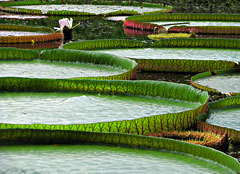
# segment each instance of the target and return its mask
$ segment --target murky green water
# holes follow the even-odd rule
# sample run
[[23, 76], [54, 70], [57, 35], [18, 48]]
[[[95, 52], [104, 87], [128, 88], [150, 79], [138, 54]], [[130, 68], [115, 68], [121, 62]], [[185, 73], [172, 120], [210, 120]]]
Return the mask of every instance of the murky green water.
[[216, 89], [222, 93], [228, 93], [226, 92], [235, 93], [240, 93], [240, 74], [233, 74], [231, 75], [217, 75], [211, 76], [204, 78], [196, 80], [195, 83], [197, 83], [204, 86], [208, 86], [208, 87]]
[[190, 23], [188, 24], [180, 24], [177, 26], [184, 26], [182, 25], [191, 26], [240, 26], [240, 22], [234, 22], [218, 21], [158, 21], [154, 22], [152, 22], [150, 23], [161, 25], [167, 24], [178, 23]]
[[140, 13], [146, 12], [150, 12], [160, 10], [162, 10], [162, 8], [151, 8], [145, 7], [129, 6], [125, 6], [109, 5], [111, 6], [103, 5], [90, 5], [86, 4], [82, 5], [78, 5], [74, 4], [74, 5], [69, 4], [63, 5], [51, 5], [47, 4], [49, 5], [40, 5], [18, 6], [14, 6], [14, 8], [18, 8], [31, 9], [41, 10], [43, 14], [46, 14], [48, 10], [49, 11], [64, 11], [62, 10], [69, 11], [75, 11], [92, 13], [97, 14], [104, 14], [121, 10], [124, 11], [122, 10], [136, 11]]
[[141, 59], [179, 59], [200, 60], [224, 60], [238, 62], [240, 61], [240, 50], [236, 50], [216, 49], [206, 49], [200, 48], [202, 49], [194, 48], [136, 48], [134, 49], [118, 49], [98, 50], [98, 51], [126, 57], [130, 58]]
[[211, 113], [210, 118], [206, 120], [208, 123], [219, 126], [234, 129], [238, 131], [240, 131], [240, 107], [236, 108], [231, 108], [219, 110], [216, 110]]
[[[86, 40], [107, 39], [129, 39], [129, 38], [124, 32], [123, 22], [113, 21], [111, 21], [105, 18], [101, 17], [87, 17], [85, 16], [81, 17], [71, 16], [73, 19], [73, 26], [80, 22], [79, 26], [73, 30], [73, 40], [75, 41]], [[59, 23], [58, 20], [64, 18], [63, 16], [51, 16], [46, 19], [24, 20], [15, 20], [0, 18], [0, 23], [9, 24], [23, 25], [32, 26], [45, 26], [54, 29], [54, 27], [59, 27]], [[136, 39], [135, 37], [131, 37], [131, 39]]]
[[189, 73], [173, 73], [157, 72], [153, 72], [143, 71], [141, 72], [137, 72], [136, 76], [136, 80], [150, 80], [165, 81], [179, 83], [187, 84], [190, 85], [191, 77], [197, 74]]
[[128, 148], [108, 146], [85, 145], [65, 146], [0, 146], [0, 158], [1, 164], [0, 173], [9, 174], [18, 174], [22, 173], [33, 174], [44, 174], [49, 173], [53, 174], [66, 173], [76, 174], [81, 173], [88, 173], [92, 174], [99, 173], [149, 173], [153, 174], [157, 173], [172, 174], [184, 174], [188, 173], [205, 174], [229, 174], [233, 172], [213, 162], [203, 160], [183, 154], [164, 151], [142, 150]]
[[84, 77], [88, 77], [107, 76], [121, 74], [127, 71], [127, 70], [109, 66], [79, 63], [59, 62], [54, 62], [35, 60], [37, 61], [0, 61], [0, 70], [1, 68], [0, 75], [2, 77], [10, 76], [15, 77], [20, 77], [43, 78], [49, 78], [60, 79], [65, 78]]
[[192, 103], [181, 101], [149, 97], [125, 96], [97, 95], [62, 93], [0, 93], [0, 99], [1, 121], [3, 123], [12, 123], [31, 124], [35, 123], [50, 124], [76, 124], [122, 120], [130, 120], [146, 116], [150, 116], [167, 113], [179, 112], [199, 107], [201, 103]]

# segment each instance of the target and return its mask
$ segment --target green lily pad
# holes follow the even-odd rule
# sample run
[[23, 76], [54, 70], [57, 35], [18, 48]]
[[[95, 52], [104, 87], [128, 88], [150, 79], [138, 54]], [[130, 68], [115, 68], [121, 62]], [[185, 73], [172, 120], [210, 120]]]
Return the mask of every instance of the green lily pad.
[[121, 74], [127, 71], [127, 70], [116, 67], [104, 65], [99, 65], [87, 63], [82, 63], [60, 62], [52, 62], [35, 60], [33, 61], [1, 61], [0, 64], [0, 76], [4, 77], [9, 76], [16, 77], [20, 77], [43, 78], [55, 78], [55, 79], [83, 77], [92, 77], [105, 76], [116, 75]]
[[216, 89], [222, 93], [240, 93], [240, 87], [239, 89], [240, 79], [240, 74], [238, 73], [236, 74], [230, 74], [216, 75], [210, 76], [196, 80], [195, 83], [199, 84], [203, 86], [206, 86], [210, 88]]
[[108, 5], [90, 5], [86, 4], [82, 5], [71, 4], [61, 5], [51, 5], [47, 4], [49, 5], [38, 5], [20, 6], [14, 6], [14, 8], [30, 9], [41, 10], [43, 14], [45, 14], [49, 11], [72, 11], [85, 12], [98, 15], [103, 14], [111, 13], [112, 12], [128, 10], [129, 11], [136, 11], [139, 13], [156, 11], [164, 9], [162, 8], [153, 8], [145, 7], [127, 6]]
[[210, 115], [209, 119], [206, 120], [208, 123], [219, 126], [224, 127], [230, 128], [235, 130], [240, 131], [240, 107], [236, 107], [234, 108], [227, 108], [223, 109], [213, 110], [212, 111]]
[[31, 32], [19, 31], [4, 31], [0, 30], [0, 36], [27, 36], [42, 35], [46, 35], [46, 33]]
[[230, 50], [222, 49], [206, 49], [200, 48], [202, 49], [190, 48], [136, 48], [132, 49], [118, 49], [98, 50], [98, 51], [117, 55], [136, 59], [179, 59], [200, 60], [224, 60], [236, 62], [239, 62], [240, 56], [240, 51], [238, 50], [234, 50], [228, 49]]
[[152, 174], [159, 173], [170, 174], [183, 174], [187, 173], [206, 174], [217, 174], [234, 173], [232, 171], [216, 163], [215, 163], [181, 153], [167, 151], [145, 150], [136, 149], [121, 147], [89, 145], [79, 145], [71, 146], [61, 145], [59, 146], [2, 146], [0, 152], [0, 158], [2, 166], [0, 169], [1, 173], [9, 174], [16, 173], [73, 173], [71, 174], [80, 173], [148, 173], [150, 170]]
[[178, 100], [166, 99], [155, 97], [127, 96], [98, 95], [66, 93], [65, 94], [61, 93], [0, 93], [0, 103], [4, 104], [0, 106], [1, 110], [1, 122], [4, 123], [39, 124], [82, 124], [100, 122], [122, 120], [129, 120], [144, 117], [169, 113], [174, 113], [197, 108], [202, 104], [195, 102], [189, 102]]
[[[181, 25], [190, 26], [240, 26], [240, 22], [234, 22], [218, 21], [156, 21], [154, 22], [149, 22], [151, 23], [159, 25], [171, 24], [175, 23], [177, 24], [178, 23], [190, 23], [188, 24], [180, 24], [176, 26], [183, 26]], [[171, 27], [173, 25], [169, 26]]]

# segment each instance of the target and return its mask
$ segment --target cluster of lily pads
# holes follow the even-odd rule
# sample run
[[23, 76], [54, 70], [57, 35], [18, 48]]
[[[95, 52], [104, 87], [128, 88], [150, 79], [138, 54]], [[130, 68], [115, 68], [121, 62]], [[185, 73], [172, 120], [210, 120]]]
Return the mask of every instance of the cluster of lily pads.
[[[126, 18], [124, 22], [124, 27], [137, 32], [142, 31], [149, 31], [159, 35], [164, 34], [163, 39], [147, 43], [140, 41], [114, 39], [106, 40], [91, 40], [68, 43], [62, 49], [42, 50], [28, 50], [13, 48], [0, 48], [1, 67], [0, 78], [0, 99], [2, 103], [7, 103], [3, 107], [3, 119], [0, 124], [0, 142], [1, 146], [15, 144], [45, 144], [59, 146], [59, 144], [85, 144], [123, 146], [148, 149], [165, 150], [178, 152], [213, 161], [224, 172], [235, 173], [240, 172], [240, 165], [237, 160], [219, 151], [195, 144], [205, 145], [224, 151], [228, 148], [228, 141], [240, 144], [240, 136], [239, 119], [235, 119], [239, 113], [240, 100], [239, 81], [240, 62], [238, 57], [222, 58], [218, 61], [214, 58], [202, 58], [210, 55], [208, 53], [197, 59], [163, 57], [159, 57], [164, 50], [188, 49], [207, 51], [212, 47], [216, 53], [227, 51], [236, 56], [240, 53], [240, 40], [236, 39], [210, 38], [196, 38], [201, 34], [223, 34], [240, 35], [240, 26], [221, 26], [214, 27], [178, 26], [167, 28], [152, 21], [201, 21], [208, 20], [213, 21], [240, 22], [240, 15], [208, 14], [168, 14], [163, 12], [171, 12], [173, 7], [165, 7], [154, 4], [143, 3], [141, 8], [137, 11], [132, 11], [126, 2], [116, 7], [111, 4], [102, 4], [86, 5], [78, 1], [79, 8], [88, 9], [97, 5], [104, 10], [100, 14], [84, 11], [56, 10], [60, 5], [65, 8], [61, 1], [57, 1], [52, 6], [51, 2], [29, 1], [1, 3], [1, 10], [13, 13], [27, 13], [39, 15], [91, 15], [107, 16], [118, 15], [137, 15]], [[1, 30], [27, 31], [36, 32], [48, 32], [40, 36], [0, 36], [0, 43], [4, 44], [39, 43], [63, 39], [63, 27], [58, 33], [49, 28], [8, 25], [0, 25]], [[191, 82], [192, 86], [167, 82], [134, 80], [138, 71], [177, 72], [200, 73], [192, 77]], [[214, 89], [219, 86], [223, 87], [222, 83], [216, 87], [212, 86], [209, 82], [213, 81], [213, 85], [218, 84], [210, 77], [226, 80], [230, 79], [225, 89]], [[225, 99], [208, 103], [210, 94], [223, 95]], [[100, 72], [92, 74], [89, 70], [85, 76], [83, 72], [72, 73], [84, 68]], [[178, 38], [173, 34], [167, 35], [172, 32], [188, 34]], [[191, 131], [185, 132], [187, 130], [193, 130], [213, 132], [209, 134]], [[38, 9], [47, 4], [50, 9], [46, 11]], [[7, 105], [18, 107], [19, 112], [10, 109]], [[51, 73], [53, 66], [56, 66], [57, 75]], [[194, 38], [186, 38], [190, 32], [194, 32]], [[114, 8], [121, 9], [106, 12], [105, 8], [109, 9]], [[73, 69], [66, 69], [62, 75], [64, 65]], [[220, 122], [217, 115], [222, 115], [221, 120], [229, 120]], [[151, 53], [140, 57], [142, 52]], [[142, 112], [143, 107], [151, 109]], [[72, 111], [79, 119], [73, 118]], [[181, 139], [188, 140], [188, 142], [176, 140]], [[235, 117], [231, 117], [231, 113], [235, 113]], [[35, 5], [34, 9], [29, 5]], [[37, 103], [42, 99], [43, 103]], [[89, 106], [83, 105], [89, 102]], [[132, 113], [135, 108], [136, 114]], [[69, 71], [71, 75], [66, 75]], [[32, 101], [32, 105], [27, 104]], [[157, 112], [159, 106], [161, 110]], [[205, 136], [210, 136], [209, 140]], [[172, 107], [176, 107], [175, 111]]]

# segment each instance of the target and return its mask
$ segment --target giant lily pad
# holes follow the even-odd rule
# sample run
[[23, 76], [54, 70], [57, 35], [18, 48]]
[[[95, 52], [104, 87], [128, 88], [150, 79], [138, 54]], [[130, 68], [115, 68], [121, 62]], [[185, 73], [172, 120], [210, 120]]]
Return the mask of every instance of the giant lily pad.
[[96, 50], [99, 52], [103, 52], [122, 56], [130, 58], [139, 59], [178, 59], [199, 60], [225, 60], [230, 61], [239, 62], [240, 56], [240, 51], [236, 49], [237, 50], [217, 49], [206, 49], [200, 48], [202, 49], [188, 48], [132, 48], [130, 49], [118, 49], [100, 50]]
[[44, 33], [33, 32], [21, 31], [5, 31], [1, 30], [0, 32], [0, 36], [27, 36], [42, 35], [47, 35]]
[[190, 34], [184, 33], [159, 33], [161, 34], [156, 34], [148, 35], [148, 39], [149, 38], [153, 40], [156, 40], [170, 38], [187, 38], [194, 37]]
[[[197, 114], [201, 112], [208, 98], [207, 92], [201, 92], [188, 85], [178, 84], [165, 82], [143, 81], [95, 80], [82, 80], [44, 79], [18, 78], [9, 77], [7, 78], [1, 78], [0, 89], [1, 91], [18, 92], [24, 91], [55, 92], [78, 92], [78, 96], [82, 96], [82, 92], [89, 93], [108, 94], [123, 95], [123, 99], [129, 99], [125, 96], [138, 96], [140, 101], [142, 96], [146, 97], [151, 96], [155, 99], [164, 98], [164, 102], [157, 100], [160, 105], [168, 103], [165, 99], [176, 100], [180, 100], [184, 107], [187, 106], [186, 110], [177, 108], [175, 111], [171, 109], [172, 105], [166, 110], [166, 114], [156, 115], [158, 113], [153, 113], [148, 110], [147, 113], [151, 116], [147, 117], [139, 116], [139, 106], [136, 105], [130, 102], [131, 111], [133, 107], [137, 107], [137, 114], [139, 117], [137, 119], [125, 120], [119, 117], [113, 119], [120, 120], [118, 121], [103, 122], [88, 124], [74, 124], [69, 125], [60, 124], [56, 125], [31, 124], [29, 128], [32, 126], [36, 127], [40, 126], [39, 129], [49, 129], [58, 130], [61, 126], [61, 130], [75, 130], [109, 132], [109, 131], [118, 132], [144, 134], [148, 134], [155, 130], [181, 130], [185, 127], [190, 127], [193, 123], [194, 125]], [[101, 107], [96, 111], [93, 110], [99, 104], [105, 104], [103, 98], [95, 97], [83, 97], [85, 96], [79, 98], [80, 101], [76, 101], [78, 97], [60, 101], [60, 103], [54, 99], [50, 98], [49, 100], [55, 108], [57, 107], [55, 116], [59, 115], [57, 111], [66, 105], [69, 105], [63, 102], [70, 102], [69, 107], [75, 105], [76, 114], [77, 113], [85, 112], [84, 118], [88, 117], [90, 111], [94, 111], [97, 117], [100, 113], [100, 110], [104, 112], [108, 105], [114, 104], [114, 108], [118, 108], [122, 105], [114, 103], [115, 98], [109, 102], [108, 101], [105, 109], [105, 106]], [[46, 109], [50, 107], [48, 100], [43, 101], [43, 109], [35, 109], [31, 112], [37, 113], [41, 111], [40, 115], [49, 119], [48, 115], [53, 112], [53, 109]], [[75, 104], [80, 102], [87, 104], [93, 102], [88, 110], [84, 108], [79, 110]], [[121, 108], [116, 110], [112, 113], [112, 117], [121, 111], [121, 116], [127, 115], [126, 112], [131, 112]], [[0, 124], [1, 129], [8, 127], [12, 129], [12, 124], [3, 124]], [[26, 128], [26, 125], [22, 124], [14, 124], [14, 126]], [[31, 98], [27, 98], [28, 102], [26, 103], [34, 103]], [[72, 109], [65, 115], [73, 113]], [[33, 99], [37, 102], [40, 102], [40, 99]], [[171, 110], [175, 113], [168, 113], [168, 110]], [[137, 126], [141, 124], [141, 129]], [[26, 115], [25, 111], [24, 113], [20, 115]], [[138, 103], [135, 99], [134, 103]], [[140, 103], [140, 109], [142, 106]], [[23, 109], [26, 106], [22, 106]], [[7, 108], [6, 113], [8, 114]], [[32, 107], [31, 105], [28, 109]]]
[[50, 93], [45, 94], [43, 93], [0, 93], [0, 102], [5, 104], [1, 106], [1, 122], [7, 123], [24, 124], [82, 124], [107, 121], [128, 120], [144, 117], [169, 113], [181, 112], [187, 110], [194, 109], [200, 106], [200, 103], [194, 103], [178, 100], [172, 100], [159, 98], [147, 97], [122, 96], [100, 95], [72, 94]]
[[234, 108], [225, 108], [216, 110], [212, 110], [210, 116], [206, 121], [207, 122], [213, 125], [215, 125], [232, 129], [239, 131], [240, 131], [240, 107], [236, 107]]
[[59, 32], [55, 33], [54, 32], [51, 28], [43, 27], [33, 27], [29, 26], [13, 25], [0, 25], [0, 43], [6, 44], [13, 43], [30, 43], [34, 44], [36, 42], [44, 42], [48, 41], [59, 40], [63, 38], [63, 34]]
[[56, 62], [52, 62], [36, 60], [34, 61], [1, 61], [0, 64], [0, 70], [1, 68], [0, 76], [4, 77], [9, 76], [16, 77], [20, 77], [43, 78], [50, 78], [59, 79], [66, 78], [89, 77], [95, 77], [117, 75], [121, 74], [127, 71], [126, 69], [123, 69], [116, 67], [104, 65], [99, 65], [87, 63]]
[[[203, 122], [202, 121], [201, 125], [203, 129], [208, 128], [209, 130], [209, 125], [212, 127], [210, 129], [214, 131], [222, 134], [223, 133], [228, 133], [228, 135], [231, 139], [232, 141], [236, 142], [240, 142], [240, 116], [240, 96], [235, 96], [233, 97], [229, 97], [209, 103], [208, 111], [209, 114], [205, 121], [209, 123], [210, 124], [207, 124]], [[204, 124], [208, 126], [204, 127]]]
[[[138, 64], [138, 68], [142, 70], [150, 71], [179, 72], [201, 72], [212, 71], [222, 69], [226, 69], [235, 68], [238, 61], [237, 55], [240, 53], [238, 49], [232, 50], [209, 49], [203, 48], [199, 49], [185, 48], [172, 48], [176, 43], [180, 45], [186, 44], [187, 46], [193, 43], [195, 44], [198, 42], [205, 45], [208, 40], [202, 40], [200, 39], [195, 43], [195, 39], [186, 38], [184, 39], [163, 39], [157, 42], [154, 42], [151, 46], [151, 48], [142, 48], [147, 46], [138, 41], [138, 43], [127, 40], [107, 40], [85, 41], [70, 43], [63, 46], [63, 48], [68, 49], [90, 49], [112, 54], [119, 55], [130, 58], [134, 59]], [[212, 41], [207, 44], [213, 45]], [[217, 40], [213, 40], [215, 45]], [[226, 57], [226, 54], [229, 54], [229, 57]], [[168, 48], [161, 48], [166, 47]], [[107, 49], [109, 50], [102, 50]]]
[[151, 171], [151, 173], [161, 173], [182, 174], [187, 173], [206, 174], [204, 173], [215, 174], [235, 173], [234, 172], [214, 162], [201, 159], [186, 154], [167, 151], [145, 150], [135, 149], [123, 147], [88, 145], [84, 145], [66, 146], [63, 145], [59, 146], [1, 146], [0, 154], [0, 158], [2, 166], [0, 172], [7, 174], [23, 172], [28, 173], [96, 173], [143, 173]]
[[239, 85], [240, 83], [240, 74], [238, 73], [234, 74], [223, 74], [208, 76], [203, 78], [197, 79], [199, 80], [194, 81], [194, 83], [210, 88], [215, 89], [221, 93], [240, 93]]
[[26, 15], [17, 15], [7, 14], [3, 14], [5, 15], [0, 15], [0, 18], [6, 19], [10, 19], [23, 20], [31, 20], [42, 19], [49, 18], [46, 16], [40, 16]]
[[[181, 25], [190, 26], [240, 26], [240, 22], [234, 22], [218, 21], [154, 21], [156, 22], [151, 22], [151, 23], [159, 25], [173, 24], [173, 23], [177, 25], [178, 26], [183, 26]], [[173, 26], [174, 25], [169, 25], [169, 27]], [[183, 23], [185, 24], [182, 24]]]
[[0, 58], [3, 61], [0, 61], [0, 66], [2, 69], [0, 76], [4, 77], [9, 76], [15, 77], [48, 78], [58, 79], [69, 78], [80, 78], [115, 79], [129, 79], [134, 78], [136, 72], [135, 65], [136, 67], [136, 62], [121, 57], [103, 53], [94, 53], [85, 51], [65, 50], [58, 49], [52, 50], [48, 50], [42, 51], [41, 56], [38, 51], [16, 49], [12, 48], [2, 48]]
[[74, 4], [75, 5], [68, 4], [66, 5], [40, 5], [18, 6], [14, 6], [14, 8], [30, 9], [41, 10], [43, 14], [47, 14], [48, 11], [67, 11], [84, 12], [97, 15], [110, 13], [120, 11], [135, 11], [139, 13], [156, 11], [161, 10], [163, 10], [163, 8], [152, 8], [144, 7], [128, 6], [124, 6], [110, 5], [112, 6], [104, 5], [90, 5], [86, 4], [82, 5], [78, 5]]

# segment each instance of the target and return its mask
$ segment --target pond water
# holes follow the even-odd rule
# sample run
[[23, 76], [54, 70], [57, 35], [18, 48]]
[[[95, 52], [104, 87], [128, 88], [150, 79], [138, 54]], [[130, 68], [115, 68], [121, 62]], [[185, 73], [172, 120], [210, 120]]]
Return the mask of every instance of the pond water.
[[195, 83], [212, 88], [216, 89], [222, 93], [226, 93], [230, 92], [231, 93], [240, 93], [240, 74], [228, 74], [230, 75], [224, 74], [226, 75], [215, 75], [204, 78], [199, 79], [195, 81]]
[[210, 115], [210, 118], [206, 120], [208, 123], [219, 126], [234, 129], [238, 131], [240, 131], [240, 107], [236, 107], [238, 108], [229, 108], [225, 109], [217, 110], [212, 111]]
[[8, 31], [0, 30], [0, 36], [26, 36], [41, 35], [46, 35], [46, 33], [31, 32], [19, 31]]
[[238, 62], [240, 61], [240, 50], [214, 49], [206, 49], [200, 48], [202, 49], [196, 48], [137, 48], [135, 49], [116, 49], [100, 50], [96, 50], [99, 52], [103, 52], [135, 59], [180, 59], [201, 60], [225, 60], [229, 61]]
[[52, 173], [50, 174], [67, 173], [75, 174], [80, 173], [87, 173], [91, 174], [96, 173], [148, 173], [181, 174], [191, 173], [202, 174], [227, 174], [235, 173], [215, 163], [181, 153], [165, 151], [144, 150], [122, 147], [87, 145], [61, 145], [59, 146], [2, 146], [0, 150], [0, 158], [1, 164], [0, 173], [9, 174], [16, 173], [39, 174]]
[[11, 47], [25, 49], [42, 49], [57, 48], [61, 46], [62, 45], [62, 41], [50, 41], [48, 42], [39, 42], [32, 44], [34, 43], [20, 43], [22, 44], [17, 43], [13, 44], [14, 43], [4, 44], [0, 44], [0, 47]]
[[109, 5], [111, 6], [103, 5], [90, 5], [86, 4], [82, 5], [78, 5], [74, 4], [74, 5], [69, 4], [65, 5], [51, 5], [47, 4], [49, 5], [40, 5], [18, 6], [14, 6], [12, 7], [17, 8], [32, 9], [41, 10], [43, 14], [45, 14], [49, 11], [64, 11], [62, 10], [69, 11], [73, 11], [84, 12], [93, 13], [98, 15], [100, 14], [104, 14], [112, 12], [115, 12], [121, 10], [136, 11], [139, 13], [156, 11], [164, 9], [162, 8], [150, 8], [146, 7], [130, 6], [125, 6]]
[[[32, 146], [27, 150], [30, 154], [27, 155], [27, 152], [18, 146], [19, 151], [23, 150], [23, 152], [18, 155], [14, 152], [16, 154], [11, 154], [12, 149], [8, 150], [6, 149], [11, 147], [5, 148], [1, 146], [0, 151], [4, 152], [0, 154], [0, 166], [4, 163], [5, 168], [0, 167], [0, 173], [40, 173], [43, 171], [43, 173], [59, 173], [58, 169], [64, 172], [60, 173], [70, 173], [69, 170], [73, 171], [71, 169], [71, 165], [75, 166], [74, 169], [79, 165], [81, 169], [85, 166], [80, 166], [81, 163], [76, 164], [77, 160], [75, 158], [77, 153], [71, 154], [73, 156], [67, 160], [62, 160], [61, 163], [56, 162], [57, 160], [64, 159], [60, 156], [70, 154], [67, 152], [61, 152], [53, 150], [55, 153], [59, 152], [59, 156], [52, 155], [51, 151], [45, 151], [45, 156], [39, 153], [40, 146], [33, 146], [37, 148], [33, 148]], [[83, 17], [81, 18], [77, 17], [73, 17], [74, 21], [74, 25], [80, 22], [80, 26], [76, 28], [73, 32], [73, 41], [85, 40], [106, 39], [122, 39], [143, 40], [146, 42], [152, 42], [145, 37], [135, 37], [135, 35], [129, 35], [126, 33], [124, 33], [123, 23], [118, 21], [111, 21], [107, 19], [98, 17]], [[0, 18], [0, 23], [9, 24], [23, 25], [30, 26], [36, 26], [59, 27], [58, 20], [65, 17], [61, 16], [55, 16], [45, 19], [23, 20], [15, 20]], [[142, 73], [138, 73], [138, 79], [143, 79], [164, 80], [178, 82], [182, 83], [184, 82], [188, 83], [192, 74], [186, 74], [166, 73], [159, 73], [157, 72], [153, 73], [147, 72]], [[156, 165], [161, 166], [157, 169], [156, 173], [160, 173], [160, 171], [164, 170], [162, 173], [190, 173], [194, 173], [204, 171], [201, 173], [212, 173], [208, 171], [210, 170], [209, 162], [203, 165], [204, 169], [196, 170], [196, 166], [193, 165], [193, 171], [185, 171], [181, 172], [173, 170], [173, 168], [164, 168], [171, 166], [177, 162], [172, 161], [170, 165], [158, 165], [162, 163], [161, 161]], [[135, 173], [147, 173], [140, 167], [145, 167], [151, 165], [156, 159], [151, 162], [151, 160], [148, 164], [144, 163], [136, 167], [137, 172]], [[125, 166], [131, 162], [134, 162], [133, 165], [137, 162], [143, 158], [138, 158], [127, 161], [123, 166]], [[215, 173], [231, 173], [228, 171], [226, 171], [219, 167]], [[187, 168], [187, 163], [181, 164], [179, 168]], [[235, 59], [236, 56], [231, 57], [232, 61], [239, 62], [238, 58]], [[238, 36], [234, 36], [224, 35], [224, 37], [230, 37], [239, 38]], [[163, 21], [164, 24], [168, 23], [172, 23], [175, 21]], [[59, 169], [59, 166], [64, 166], [66, 163], [66, 168]], [[182, 81], [179, 81], [180, 77], [187, 78]], [[95, 167], [95, 164], [91, 164], [91, 166], [87, 169], [91, 169], [91, 167]], [[174, 154], [172, 159], [177, 159], [176, 154]], [[25, 44], [19, 44], [15, 47], [20, 47]], [[48, 172], [42, 170], [52, 170], [54, 172]], [[45, 160], [50, 158], [54, 158], [52, 163], [51, 160]], [[80, 168], [76, 168], [77, 172], [75, 173], [79, 173]], [[200, 37], [209, 37], [207, 34]], [[235, 25], [239, 26], [239, 23], [234, 23], [234, 27]], [[114, 172], [115, 174], [118, 170], [114, 168]], [[151, 166], [151, 172], [153, 173], [153, 167]], [[146, 151], [146, 155], [147, 154], [152, 151]], [[52, 166], [47, 166], [50, 162]], [[213, 37], [218, 37], [218, 35], [214, 35]], [[199, 159], [196, 164], [200, 163]], [[191, 165], [192, 158], [189, 163]], [[39, 167], [35, 165], [43, 165]], [[142, 170], [138, 172], [138, 168]], [[231, 23], [226, 23], [227, 26]], [[186, 160], [185, 155], [183, 160]], [[45, 48], [42, 45], [41, 48]], [[172, 52], [175, 52], [173, 48]], [[236, 55], [240, 55], [237, 52]], [[3, 98], [2, 94], [0, 98]], [[0, 106], [2, 103], [0, 100]], [[155, 150], [153, 154], [156, 154]], [[109, 169], [106, 166], [105, 169]], [[125, 171], [126, 174], [129, 171]], [[134, 173], [133, 171], [128, 173]], [[36, 156], [33, 158], [34, 154]], [[113, 173], [112, 171], [108, 173]], [[196, 25], [200, 25], [199, 23]], [[7, 157], [7, 153], [9, 156]]]
[[60, 62], [56, 62], [44, 61], [36, 60], [34, 61], [0, 61], [0, 70], [1, 68], [0, 75], [2, 77], [10, 76], [15, 77], [19, 77], [42, 78], [49, 78], [60, 79], [64, 78], [85, 77], [92, 77], [105, 76], [116, 75], [121, 74], [127, 71], [127, 70], [116, 67], [109, 66], [103, 65], [99, 65], [87, 63], [80, 63]]
[[164, 81], [173, 82], [177, 83], [190, 84], [191, 78], [193, 76], [197, 74], [191, 73], [174, 73], [160, 72], [156, 72], [140, 71], [142, 72], [137, 72], [136, 76], [136, 80], [151, 80]]
[[[115, 21], [111, 21], [101, 17], [76, 17], [72, 16], [73, 20], [73, 26], [80, 22], [79, 26], [73, 30], [73, 37], [72, 41], [88, 40], [105, 39], [132, 39], [136, 40], [137, 38], [133, 37], [129, 37], [125, 34], [124, 33], [123, 26], [123, 22]], [[15, 20], [0, 18], [0, 23], [9, 24], [33, 26], [42, 26], [49, 27], [53, 29], [55, 28], [53, 27], [59, 27], [59, 25], [58, 20], [64, 18], [64, 16], [53, 16], [55, 17], [50, 17], [46, 19], [24, 20]], [[140, 39], [145, 39], [146, 41], [146, 38], [142, 38]]]
[[146, 116], [150, 116], [162, 114], [179, 112], [196, 108], [200, 106], [200, 103], [193, 103], [177, 100], [148, 97], [127, 96], [97, 95], [62, 93], [0, 93], [0, 99], [1, 121], [3, 123], [12, 123], [31, 124], [35, 123], [48, 124], [79, 124], [109, 121], [124, 120], [130, 120]]

